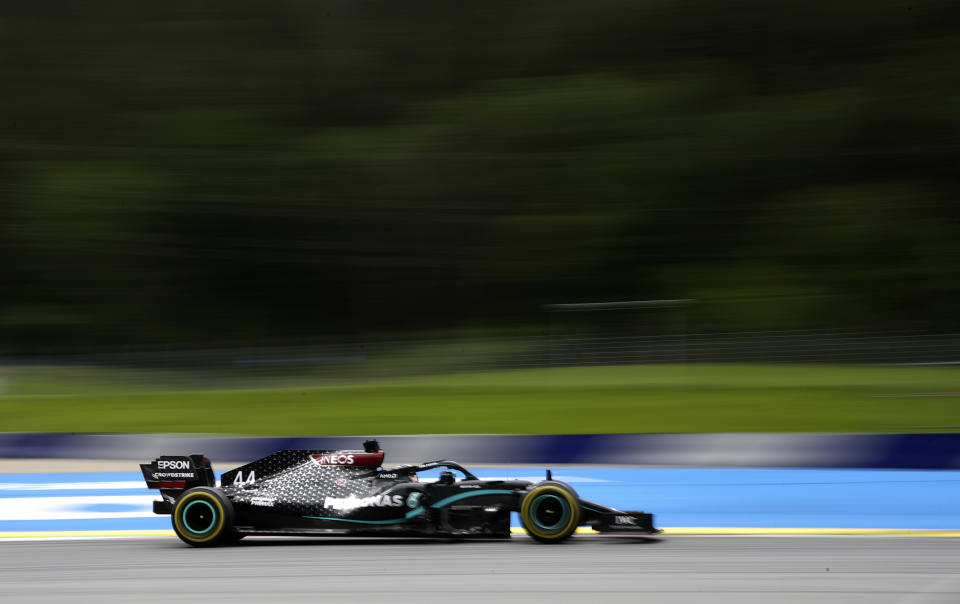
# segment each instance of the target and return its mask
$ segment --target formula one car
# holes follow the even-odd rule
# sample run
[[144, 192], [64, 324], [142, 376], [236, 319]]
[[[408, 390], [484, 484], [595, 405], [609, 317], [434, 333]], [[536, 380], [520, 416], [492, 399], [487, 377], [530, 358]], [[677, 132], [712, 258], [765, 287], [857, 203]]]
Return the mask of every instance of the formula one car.
[[[522, 480], [482, 480], [457, 463], [443, 460], [383, 469], [384, 454], [376, 440], [369, 440], [362, 451], [284, 450], [224, 473], [218, 486], [209, 460], [202, 455], [162, 456], [140, 467], [149, 488], [158, 489], [162, 499], [153, 503], [154, 514], [171, 514], [174, 531], [187, 544], [200, 547], [228, 544], [249, 535], [436, 537], [441, 538], [510, 538], [511, 512], [518, 512], [524, 529], [535, 541], [557, 543], [570, 537], [578, 526], [586, 525], [601, 533], [651, 535], [661, 532], [654, 528], [652, 513], [621, 511], [581, 499], [570, 485], [552, 479], [548, 469], [545, 480], [536, 484]], [[418, 473], [441, 468], [439, 480], [419, 482]]]

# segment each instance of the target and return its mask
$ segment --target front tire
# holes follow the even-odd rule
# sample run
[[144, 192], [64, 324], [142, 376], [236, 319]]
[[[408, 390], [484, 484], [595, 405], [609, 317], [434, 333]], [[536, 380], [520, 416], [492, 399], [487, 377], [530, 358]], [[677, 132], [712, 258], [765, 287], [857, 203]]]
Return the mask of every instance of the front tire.
[[172, 515], [173, 528], [178, 537], [187, 544], [197, 547], [211, 547], [231, 542], [234, 513], [232, 503], [218, 490], [206, 487], [197, 487], [185, 491], [176, 501]]
[[555, 543], [563, 541], [572, 535], [579, 524], [581, 512], [575, 491], [568, 485], [557, 482], [549, 481], [538, 484], [526, 494], [521, 502], [520, 517], [524, 528], [530, 537], [542, 543]]

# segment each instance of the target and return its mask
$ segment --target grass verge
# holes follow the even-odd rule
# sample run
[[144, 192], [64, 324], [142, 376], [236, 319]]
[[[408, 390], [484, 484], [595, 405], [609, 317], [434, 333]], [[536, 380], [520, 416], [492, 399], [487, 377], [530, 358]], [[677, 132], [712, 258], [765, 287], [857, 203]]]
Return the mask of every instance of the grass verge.
[[0, 395], [0, 431], [219, 433], [273, 435], [360, 435], [424, 433], [595, 433], [668, 432], [889, 432], [960, 431], [960, 367], [754, 365], [655, 365], [561, 368], [461, 374], [333, 386], [223, 390], [14, 395]]

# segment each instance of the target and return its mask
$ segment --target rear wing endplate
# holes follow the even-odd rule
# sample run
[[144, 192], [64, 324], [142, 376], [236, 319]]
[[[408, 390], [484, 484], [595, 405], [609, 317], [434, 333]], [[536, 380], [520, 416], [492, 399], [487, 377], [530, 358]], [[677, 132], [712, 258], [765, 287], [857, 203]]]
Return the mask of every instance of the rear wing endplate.
[[216, 482], [210, 461], [200, 453], [187, 456], [160, 456], [152, 462], [140, 465], [147, 487], [153, 489], [167, 489], [180, 490], [192, 488], [198, 486], [215, 486]]

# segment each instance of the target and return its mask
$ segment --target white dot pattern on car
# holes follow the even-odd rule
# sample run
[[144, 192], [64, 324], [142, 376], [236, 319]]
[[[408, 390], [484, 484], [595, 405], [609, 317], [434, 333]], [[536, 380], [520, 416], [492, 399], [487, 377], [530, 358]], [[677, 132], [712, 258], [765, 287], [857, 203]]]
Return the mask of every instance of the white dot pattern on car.
[[[282, 451], [223, 474], [221, 481], [224, 490], [238, 511], [253, 508], [260, 512], [269, 511], [290, 515], [327, 517], [332, 518], [363, 518], [368, 516], [380, 519], [392, 517], [403, 518], [409, 512], [405, 504], [410, 491], [420, 491], [423, 487], [406, 476], [377, 471], [377, 467], [346, 465], [350, 458], [362, 456], [363, 452], [349, 451], [287, 450]], [[342, 464], [324, 465], [316, 459], [338, 453]], [[389, 474], [391, 478], [379, 478], [380, 474]], [[388, 513], [392, 508], [396, 514]]]

